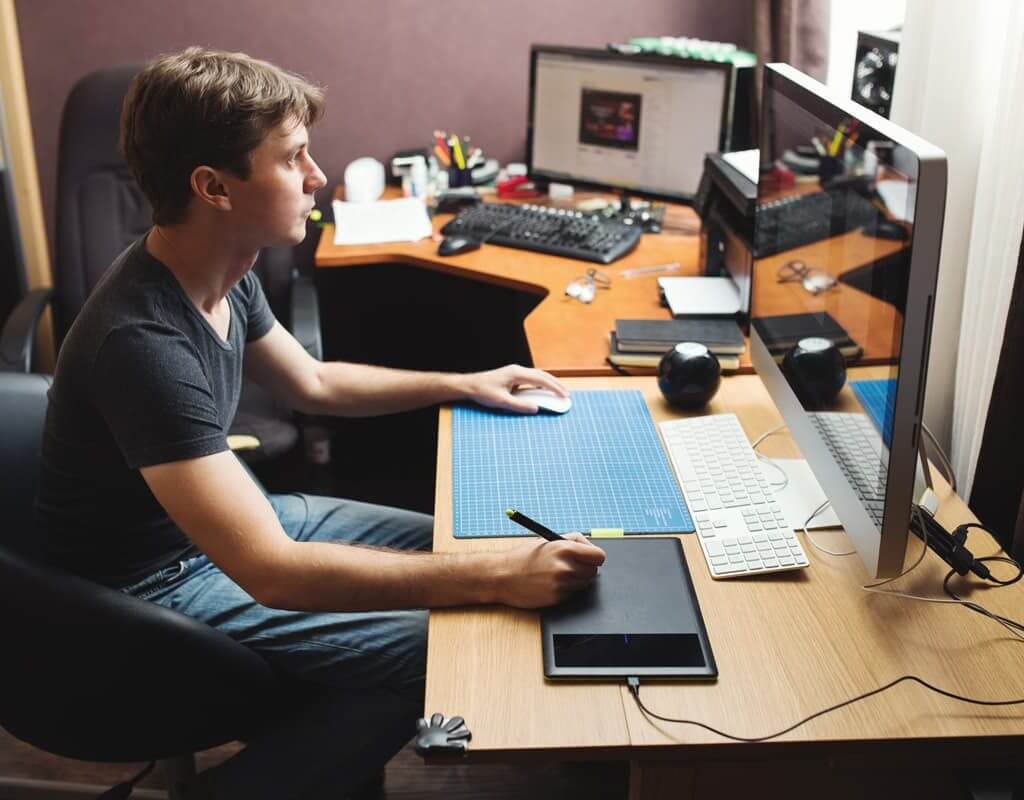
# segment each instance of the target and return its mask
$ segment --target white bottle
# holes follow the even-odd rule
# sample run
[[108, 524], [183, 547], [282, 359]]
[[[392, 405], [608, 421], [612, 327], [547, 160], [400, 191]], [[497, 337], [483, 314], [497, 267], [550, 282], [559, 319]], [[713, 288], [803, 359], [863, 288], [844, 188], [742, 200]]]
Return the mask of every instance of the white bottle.
[[410, 166], [410, 192], [411, 196], [425, 199], [427, 194], [428, 172], [425, 160], [421, 158], [416, 158]]

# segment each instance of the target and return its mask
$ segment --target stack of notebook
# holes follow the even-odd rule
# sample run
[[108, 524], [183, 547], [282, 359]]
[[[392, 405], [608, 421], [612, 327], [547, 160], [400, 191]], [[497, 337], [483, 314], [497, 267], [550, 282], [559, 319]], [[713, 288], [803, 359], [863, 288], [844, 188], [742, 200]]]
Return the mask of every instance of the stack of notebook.
[[718, 359], [723, 370], [734, 370], [739, 368], [739, 356], [744, 352], [745, 344], [742, 332], [733, 319], [703, 319], [642, 320], [616, 320], [616, 330], [610, 333], [610, 350], [609, 361], [614, 365], [626, 367], [656, 367], [665, 353], [681, 342], [695, 342], [705, 345]]
[[812, 337], [823, 338], [833, 342], [848, 361], [854, 361], [862, 355], [862, 349], [849, 335], [845, 329], [827, 312], [808, 313], [754, 318], [751, 323], [776, 361], [781, 361], [787, 352], [801, 339]]

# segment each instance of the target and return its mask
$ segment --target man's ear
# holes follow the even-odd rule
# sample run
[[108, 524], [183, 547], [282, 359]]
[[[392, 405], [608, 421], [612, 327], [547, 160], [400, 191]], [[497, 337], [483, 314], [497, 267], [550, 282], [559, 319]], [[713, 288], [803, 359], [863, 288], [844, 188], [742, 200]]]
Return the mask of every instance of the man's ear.
[[232, 207], [228, 189], [217, 170], [207, 166], [198, 166], [193, 171], [190, 178], [190, 183], [193, 194], [197, 197], [200, 202], [206, 203], [220, 211], [230, 211]]

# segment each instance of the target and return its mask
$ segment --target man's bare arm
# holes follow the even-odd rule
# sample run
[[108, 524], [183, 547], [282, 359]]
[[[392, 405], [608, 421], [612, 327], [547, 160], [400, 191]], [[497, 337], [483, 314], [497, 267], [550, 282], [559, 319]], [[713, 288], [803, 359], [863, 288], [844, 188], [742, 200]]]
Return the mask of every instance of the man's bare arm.
[[568, 593], [587, 585], [604, 559], [604, 552], [584, 541], [524, 543], [500, 553], [452, 554], [413, 553], [322, 542], [295, 542], [284, 532], [269, 502], [232, 453], [226, 452], [141, 469], [142, 475], [158, 501], [173, 520], [214, 563], [262, 605], [299, 610], [351, 611], [439, 607], [480, 603], [501, 603], [524, 607], [552, 605]]
[[309, 414], [325, 414], [352, 417], [389, 414], [442, 403], [469, 399], [485, 405], [523, 413], [536, 413], [537, 407], [534, 403], [514, 397], [510, 391], [518, 385], [546, 387], [562, 397], [569, 394], [554, 377], [540, 370], [512, 365], [483, 373], [461, 374], [409, 371], [343, 362], [321, 362], [311, 357], [278, 322], [271, 331], [263, 337], [246, 345], [245, 358], [246, 374], [292, 407]]

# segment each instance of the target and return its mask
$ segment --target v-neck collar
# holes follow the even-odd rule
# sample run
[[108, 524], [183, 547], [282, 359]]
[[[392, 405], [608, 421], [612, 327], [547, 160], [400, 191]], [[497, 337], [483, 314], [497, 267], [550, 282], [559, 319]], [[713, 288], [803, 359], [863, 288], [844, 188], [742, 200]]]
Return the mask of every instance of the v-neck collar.
[[226, 340], [222, 337], [195, 305], [174, 274], [167, 266], [149, 251], [145, 244], [146, 238], [145, 236], [137, 243], [147, 258], [156, 265], [163, 270], [170, 282], [175, 288], [187, 309], [195, 316], [216, 344], [223, 350], [230, 351], [234, 349], [231, 343], [233, 330], [235, 325], [235, 313], [230, 300], [230, 291], [224, 298], [227, 302], [229, 317]]

